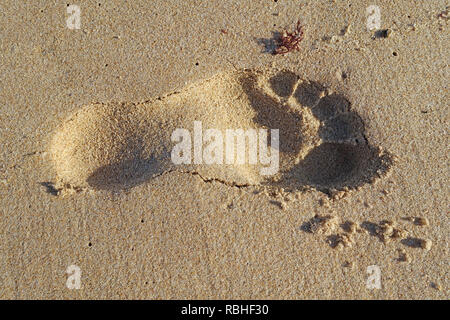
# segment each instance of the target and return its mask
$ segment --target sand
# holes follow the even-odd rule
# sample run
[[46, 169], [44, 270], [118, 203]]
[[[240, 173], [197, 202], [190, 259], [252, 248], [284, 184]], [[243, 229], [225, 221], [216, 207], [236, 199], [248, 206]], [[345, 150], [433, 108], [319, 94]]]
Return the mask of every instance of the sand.
[[[133, 1], [124, 5], [121, 1], [78, 2], [81, 15], [80, 30], [67, 28], [67, 3], [43, 1], [24, 4], [10, 1], [0, 5], [0, 139], [0, 299], [448, 299], [448, 74], [449, 68], [448, 3], [440, 1], [413, 3], [409, 1], [376, 1], [381, 13], [381, 29], [369, 31], [366, 26], [368, 1], [183, 1]], [[181, 128], [194, 133], [196, 124], [223, 132], [228, 129], [279, 130], [279, 168], [275, 175], [260, 174], [268, 165], [233, 162], [225, 164], [173, 163], [173, 132]], [[299, 19], [305, 33], [297, 51], [274, 55], [275, 39], [285, 28], [292, 31]], [[367, 286], [374, 266], [379, 270], [380, 288]], [[79, 289], [71, 288], [74, 270], [81, 272]], [[257, 160], [265, 153], [257, 149]]]

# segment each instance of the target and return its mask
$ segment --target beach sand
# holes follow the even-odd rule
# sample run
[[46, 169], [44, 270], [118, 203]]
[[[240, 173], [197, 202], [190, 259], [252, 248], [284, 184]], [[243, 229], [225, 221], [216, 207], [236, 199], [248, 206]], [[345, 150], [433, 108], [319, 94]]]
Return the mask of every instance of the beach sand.
[[[4, 2], [0, 7], [0, 299], [448, 299], [448, 193], [449, 49], [448, 2], [444, 1], [332, 1], [154, 1], [81, 1], [71, 4], [56, 1]], [[224, 133], [227, 129], [279, 129], [279, 167], [276, 175], [262, 175], [263, 164], [215, 164], [197, 163], [177, 165], [172, 161], [173, 132], [181, 128], [193, 133], [198, 120], [204, 130], [211, 128]], [[282, 30], [292, 31], [300, 20], [304, 34], [298, 51], [272, 55]], [[80, 10], [80, 29], [69, 28], [67, 6], [76, 5]], [[379, 7], [380, 23], [378, 30], [367, 30], [371, 4]], [[79, 277], [80, 289], [71, 287], [74, 271]]]

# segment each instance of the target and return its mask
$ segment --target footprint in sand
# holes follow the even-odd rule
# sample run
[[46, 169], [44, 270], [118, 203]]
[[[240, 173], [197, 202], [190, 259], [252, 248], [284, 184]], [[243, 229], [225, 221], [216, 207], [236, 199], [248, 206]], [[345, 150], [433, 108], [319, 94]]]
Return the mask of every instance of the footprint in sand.
[[[206, 181], [213, 180], [236, 186], [267, 185], [298, 190], [313, 188], [328, 193], [337, 190], [355, 189], [384, 175], [392, 165], [392, 158], [390, 154], [370, 145], [364, 135], [364, 122], [351, 108], [351, 103], [342, 95], [331, 92], [320, 84], [303, 79], [294, 73], [287, 71], [278, 72], [251, 70], [242, 70], [221, 73], [205, 81], [186, 87], [182, 91], [142, 103], [98, 103], [85, 106], [69, 117], [57, 130], [52, 140], [50, 151], [61, 186], [75, 188], [110, 189], [127, 189], [166, 173], [176, 171], [199, 175]], [[201, 121], [203, 128], [213, 128], [218, 130], [260, 128], [279, 129], [279, 172], [271, 176], [260, 175], [259, 165], [249, 164], [193, 164], [175, 165], [171, 159], [171, 152], [175, 144], [170, 138], [174, 130], [181, 128], [193, 131], [194, 121]]]

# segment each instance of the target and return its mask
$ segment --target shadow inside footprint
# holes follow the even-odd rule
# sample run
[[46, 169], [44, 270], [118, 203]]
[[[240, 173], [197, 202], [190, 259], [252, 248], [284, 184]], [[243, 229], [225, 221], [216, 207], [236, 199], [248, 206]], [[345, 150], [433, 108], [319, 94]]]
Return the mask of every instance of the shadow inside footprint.
[[354, 112], [345, 112], [347, 113], [340, 114], [328, 120], [324, 121], [320, 128], [318, 133], [320, 137], [323, 141], [344, 141], [360, 143], [366, 141], [363, 135], [364, 129], [364, 124], [362, 119]]
[[352, 188], [356, 188], [370, 181], [376, 174], [377, 169], [381, 166], [381, 161], [376, 155], [377, 150], [373, 149], [366, 145], [355, 145], [339, 143], [324, 143], [312, 149], [309, 153], [300, 163], [284, 174], [284, 180], [282, 184], [287, 187], [297, 186], [299, 187], [308, 185], [316, 188], [328, 194], [330, 189], [340, 189], [345, 187]]
[[304, 81], [298, 85], [296, 90], [293, 95], [296, 100], [302, 105], [306, 107], [313, 107], [318, 102], [321, 97], [321, 95], [325, 88], [319, 84], [315, 82]]
[[[240, 82], [249, 100], [251, 107], [256, 111], [256, 115], [254, 121], [263, 127], [274, 129], [279, 129], [279, 150], [284, 153], [293, 154], [298, 153], [302, 145], [302, 136], [301, 131], [302, 115], [292, 110], [286, 105], [282, 104], [264, 92], [257, 85], [257, 80], [255, 75], [251, 74], [246, 74], [240, 78]], [[274, 90], [286, 95], [291, 91], [294, 83], [292, 74], [278, 75], [278, 82], [276, 78], [273, 81]]]
[[300, 105], [310, 109], [313, 116], [321, 122], [317, 133], [321, 140], [321, 144], [315, 147], [295, 166], [283, 174], [285, 187], [291, 187], [295, 185], [299, 187], [306, 186], [312, 186], [324, 192], [329, 194], [331, 189], [357, 188], [366, 183], [372, 182], [374, 178], [386, 172], [391, 165], [391, 157], [387, 154], [381, 154], [378, 148], [370, 146], [364, 135], [365, 126], [361, 117], [355, 112], [351, 110], [351, 104], [345, 96], [336, 93], [326, 94], [326, 88], [318, 83], [310, 81], [302, 81], [292, 95]]
[[286, 98], [293, 94], [294, 87], [299, 80], [299, 76], [293, 72], [287, 71], [282, 71], [273, 77], [269, 80], [271, 87], [276, 94], [281, 97]]
[[109, 190], [128, 189], [136, 186], [142, 183], [156, 175], [161, 174], [167, 168], [166, 161], [146, 155], [144, 149], [144, 141], [137, 137], [132, 137], [126, 141], [114, 162], [110, 164], [102, 166], [95, 170], [87, 179], [87, 183], [92, 187], [96, 189]]
[[342, 113], [350, 111], [350, 103], [343, 95], [332, 93], [334, 94], [327, 95], [320, 99], [318, 103], [311, 108], [313, 114], [318, 120], [324, 121], [336, 116]]
[[144, 182], [154, 176], [163, 173], [165, 169], [161, 166], [161, 162], [156, 159], [133, 159], [131, 160], [127, 160], [98, 168], [87, 179], [88, 184], [95, 189], [104, 190], [113, 190], [128, 189], [136, 186]]
[[[354, 146], [334, 143], [324, 143], [313, 149], [298, 166], [301, 170], [301, 174], [304, 179], [304, 183], [310, 185], [328, 185], [333, 183], [342, 182], [348, 179], [356, 170], [359, 164], [358, 153], [358, 148]], [[298, 168], [294, 168], [291, 172], [296, 172]]]

